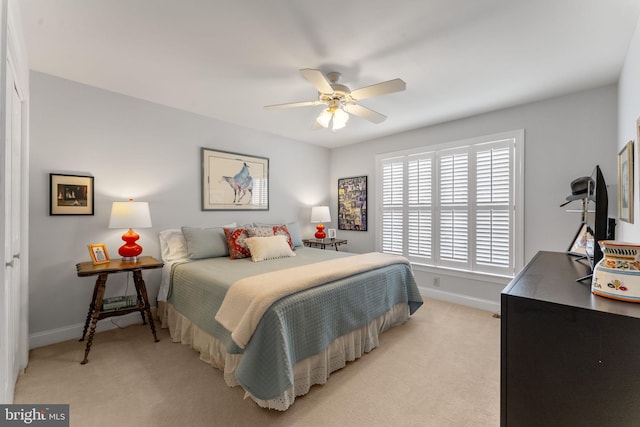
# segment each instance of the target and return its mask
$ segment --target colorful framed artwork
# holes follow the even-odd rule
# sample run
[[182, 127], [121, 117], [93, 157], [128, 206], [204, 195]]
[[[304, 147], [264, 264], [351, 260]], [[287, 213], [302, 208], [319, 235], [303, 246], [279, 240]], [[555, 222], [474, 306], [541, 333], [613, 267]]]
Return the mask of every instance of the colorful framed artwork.
[[100, 264], [109, 263], [110, 260], [106, 246], [104, 243], [98, 243], [94, 244], [89, 244], [88, 247], [89, 251], [93, 264]]
[[86, 176], [59, 174], [50, 173], [50, 215], [94, 215], [94, 177], [90, 176]]
[[618, 211], [619, 219], [630, 223], [634, 222], [633, 212], [634, 180], [634, 172], [633, 141], [629, 141], [620, 152], [618, 156]]
[[367, 231], [367, 221], [368, 217], [367, 206], [367, 176], [361, 176], [357, 177], [341, 178], [338, 181], [338, 230]]
[[202, 211], [211, 210], [269, 210], [269, 159], [262, 157], [202, 148], [201, 152], [202, 172], [202, 180], [201, 207]]

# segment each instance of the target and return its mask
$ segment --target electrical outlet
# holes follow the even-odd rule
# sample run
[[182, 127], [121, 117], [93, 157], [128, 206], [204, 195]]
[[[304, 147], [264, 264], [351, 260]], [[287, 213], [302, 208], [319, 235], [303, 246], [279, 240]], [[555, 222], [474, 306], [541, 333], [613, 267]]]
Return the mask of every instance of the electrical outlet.
[[438, 277], [434, 277], [433, 280], [433, 286], [436, 287], [440, 287], [440, 278]]

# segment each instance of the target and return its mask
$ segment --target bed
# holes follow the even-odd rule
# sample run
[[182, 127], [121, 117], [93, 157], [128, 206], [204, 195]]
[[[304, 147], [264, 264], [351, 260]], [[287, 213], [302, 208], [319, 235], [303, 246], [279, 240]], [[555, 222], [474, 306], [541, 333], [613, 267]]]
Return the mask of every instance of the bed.
[[[218, 240], [223, 230], [249, 229], [251, 227], [225, 227], [209, 229], [168, 230], [161, 233], [160, 240], [163, 259], [165, 263], [158, 299], [158, 313], [162, 326], [168, 328], [173, 341], [189, 345], [200, 353], [200, 359], [223, 371], [225, 382], [230, 386], [242, 386], [246, 396], [262, 407], [284, 411], [300, 396], [306, 394], [312, 385], [326, 383], [330, 374], [378, 346], [378, 336], [387, 329], [404, 323], [423, 304], [407, 259], [380, 254], [357, 254], [304, 247], [296, 234], [296, 223], [290, 223], [288, 239], [282, 238], [291, 248], [291, 254], [255, 261], [255, 253], [265, 253], [252, 246], [251, 256], [234, 258], [232, 245], [227, 239], [227, 256], [221, 240], [215, 250], [196, 253], [188, 248], [196, 235], [209, 234], [203, 242], [210, 243], [212, 235]], [[280, 242], [276, 237], [254, 236], [253, 243]], [[241, 285], [257, 290], [259, 296], [247, 296]], [[282, 294], [274, 291], [279, 285], [292, 288]], [[265, 294], [272, 294], [273, 302], [265, 301]], [[256, 314], [255, 307], [265, 308]]]

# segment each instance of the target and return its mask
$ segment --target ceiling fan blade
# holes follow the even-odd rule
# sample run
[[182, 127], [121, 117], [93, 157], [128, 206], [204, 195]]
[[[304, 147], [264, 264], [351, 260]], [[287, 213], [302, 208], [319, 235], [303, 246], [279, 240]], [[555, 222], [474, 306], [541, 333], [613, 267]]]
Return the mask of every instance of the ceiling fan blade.
[[264, 109], [270, 110], [281, 109], [298, 108], [296, 107], [314, 106], [324, 104], [321, 100], [316, 100], [314, 101], [306, 101], [290, 103], [281, 104], [277, 104], [264, 106]]
[[377, 124], [383, 122], [387, 117], [387, 116], [357, 104], [349, 104], [344, 106], [344, 110], [349, 113], [367, 120]]
[[406, 89], [406, 83], [402, 79], [396, 78], [398, 79], [391, 80], [384, 82], [368, 86], [351, 91], [350, 95], [353, 99], [358, 100], [395, 92], [402, 91]]
[[307, 80], [316, 88], [319, 93], [326, 94], [332, 94], [334, 91], [330, 83], [322, 72], [318, 70], [312, 69], [301, 69], [300, 72], [303, 77]]

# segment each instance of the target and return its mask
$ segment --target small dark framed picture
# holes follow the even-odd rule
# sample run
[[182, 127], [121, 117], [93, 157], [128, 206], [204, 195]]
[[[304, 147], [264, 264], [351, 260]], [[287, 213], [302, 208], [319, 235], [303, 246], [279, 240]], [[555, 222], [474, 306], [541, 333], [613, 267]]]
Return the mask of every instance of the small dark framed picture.
[[50, 173], [50, 215], [94, 215], [94, 177], [90, 176], [86, 176], [59, 174]]
[[89, 244], [88, 247], [89, 251], [93, 264], [100, 264], [109, 263], [110, 260], [106, 246], [104, 243], [98, 243], [94, 244]]

